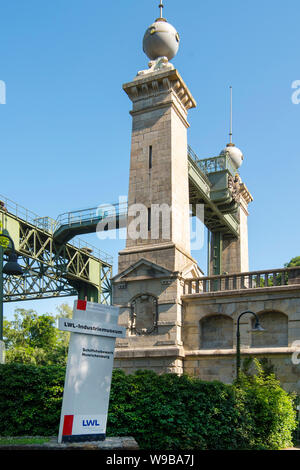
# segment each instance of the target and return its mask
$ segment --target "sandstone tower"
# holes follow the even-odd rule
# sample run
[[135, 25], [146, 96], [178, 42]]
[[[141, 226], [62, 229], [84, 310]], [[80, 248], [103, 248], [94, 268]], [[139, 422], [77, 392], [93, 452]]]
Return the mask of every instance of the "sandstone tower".
[[198, 277], [200, 272], [190, 253], [190, 229], [187, 142], [187, 130], [189, 126], [187, 119], [188, 110], [196, 106], [195, 101], [179, 73], [169, 61], [176, 55], [180, 40], [178, 33], [162, 16], [162, 11], [161, 16], [147, 29], [144, 39], [144, 50], [150, 59], [149, 69], [139, 72], [133, 81], [122, 86], [132, 102], [132, 135], [128, 203], [127, 241], [126, 248], [119, 253], [119, 273], [114, 279], [113, 303], [121, 307], [120, 323], [128, 328], [127, 339], [118, 341], [116, 355], [117, 366], [126, 367], [128, 359], [129, 369], [143, 367], [182, 373], [182, 309], [181, 298], [183, 277]]

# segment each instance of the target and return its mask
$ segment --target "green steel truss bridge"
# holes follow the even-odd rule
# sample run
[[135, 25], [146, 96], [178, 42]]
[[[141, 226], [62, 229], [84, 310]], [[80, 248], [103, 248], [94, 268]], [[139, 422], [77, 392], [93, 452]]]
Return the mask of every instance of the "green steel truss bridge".
[[[100, 303], [111, 303], [110, 279], [112, 274], [112, 257], [83, 241], [79, 239], [74, 241], [70, 244], [57, 241], [54, 236], [56, 225], [56, 221], [48, 217], [40, 217], [3, 196], [0, 196], [0, 200], [4, 203], [4, 208], [0, 208], [0, 220], [2, 227], [2, 232], [10, 235], [14, 242], [19, 258], [18, 262], [24, 268], [24, 275], [20, 277], [10, 276], [3, 276], [3, 301], [6, 302], [30, 300], [55, 297], [76, 296]], [[4, 251], [3, 257], [6, 262], [7, 255]]]
[[[0, 200], [4, 202], [4, 209], [0, 207], [0, 218], [3, 228], [3, 233], [9, 234], [14, 241], [16, 250], [19, 256], [19, 262], [26, 272], [22, 277], [4, 276], [3, 283], [3, 302], [30, 300], [45, 298], [71, 296], [76, 295], [80, 298], [101, 303], [111, 303], [111, 293], [112, 257], [83, 241], [74, 237], [84, 234], [126, 227], [127, 221], [127, 204], [117, 204], [97, 207], [62, 214], [55, 220], [48, 217], [41, 217], [0, 195]], [[237, 216], [238, 202], [234, 194], [234, 179], [236, 172], [229, 157], [225, 155], [206, 159], [199, 159], [192, 149], [188, 146], [189, 184], [189, 196], [194, 215], [196, 204], [204, 204], [204, 223], [211, 233], [219, 233], [223, 236], [239, 237], [239, 221]], [[4, 252], [4, 262], [7, 256]]]
[[188, 150], [189, 180], [189, 199], [193, 209], [196, 204], [204, 204], [204, 224], [210, 232], [216, 232], [233, 237], [239, 238], [239, 222], [237, 214], [239, 203], [235, 193], [234, 181], [237, 171], [234, 167], [229, 156], [224, 155], [200, 160], [189, 145]]

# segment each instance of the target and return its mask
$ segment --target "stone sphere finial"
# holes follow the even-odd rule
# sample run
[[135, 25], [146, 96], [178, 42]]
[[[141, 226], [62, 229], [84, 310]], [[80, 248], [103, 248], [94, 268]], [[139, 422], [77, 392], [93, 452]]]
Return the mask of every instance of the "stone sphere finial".
[[244, 156], [241, 150], [234, 145], [233, 143], [229, 143], [224, 150], [221, 151], [220, 155], [222, 156], [228, 154], [230, 157], [233, 163], [237, 169], [242, 165], [244, 158]]
[[167, 57], [169, 61], [177, 54], [179, 46], [180, 38], [178, 33], [174, 27], [163, 18], [162, 13], [163, 5], [161, 0], [159, 7], [160, 9], [160, 18], [157, 18], [153, 24], [146, 30], [143, 40], [143, 50], [150, 60], [155, 60], [160, 57]]

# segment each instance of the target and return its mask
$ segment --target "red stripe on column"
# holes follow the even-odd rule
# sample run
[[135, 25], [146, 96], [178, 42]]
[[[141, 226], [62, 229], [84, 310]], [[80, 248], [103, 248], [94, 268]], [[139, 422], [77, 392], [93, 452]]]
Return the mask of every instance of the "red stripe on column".
[[86, 310], [87, 301], [83, 300], [78, 300], [77, 303], [77, 310]]
[[63, 436], [72, 435], [72, 431], [74, 415], [65, 415], [64, 418], [63, 433], [62, 431]]

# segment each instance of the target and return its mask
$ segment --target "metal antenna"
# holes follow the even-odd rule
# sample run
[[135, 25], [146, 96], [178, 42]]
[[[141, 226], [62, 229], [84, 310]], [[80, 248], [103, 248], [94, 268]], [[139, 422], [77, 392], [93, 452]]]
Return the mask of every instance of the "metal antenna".
[[163, 10], [164, 6], [163, 4], [163, 0], [160, 0], [159, 9], [160, 7], [160, 18], [163, 18]]
[[230, 145], [232, 142], [232, 86], [230, 86], [230, 134], [229, 132], [230, 140]]

